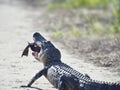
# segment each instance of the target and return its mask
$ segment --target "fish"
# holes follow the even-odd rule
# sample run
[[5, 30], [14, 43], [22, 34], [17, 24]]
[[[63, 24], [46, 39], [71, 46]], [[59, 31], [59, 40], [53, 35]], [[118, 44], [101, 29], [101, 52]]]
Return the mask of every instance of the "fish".
[[36, 42], [32, 43], [27, 42], [29, 43], [28, 44], [23, 51], [21, 57], [26, 56], [28, 56], [29, 51], [29, 47], [33, 52], [35, 52], [39, 53], [41, 51], [41, 47], [36, 44]]

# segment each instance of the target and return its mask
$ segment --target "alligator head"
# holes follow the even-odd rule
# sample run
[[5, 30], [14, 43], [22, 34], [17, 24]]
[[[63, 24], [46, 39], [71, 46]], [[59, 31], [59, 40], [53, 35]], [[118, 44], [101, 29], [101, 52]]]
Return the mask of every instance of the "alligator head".
[[39, 61], [44, 63], [45, 66], [46, 64], [52, 62], [56, 62], [61, 61], [61, 53], [60, 52], [51, 42], [46, 40], [41, 34], [36, 32], [36, 33], [33, 34], [33, 37], [34, 43], [28, 43], [28, 44], [24, 50], [22, 54], [22, 56], [28, 56], [29, 50], [30, 47], [33, 52], [32, 55]]

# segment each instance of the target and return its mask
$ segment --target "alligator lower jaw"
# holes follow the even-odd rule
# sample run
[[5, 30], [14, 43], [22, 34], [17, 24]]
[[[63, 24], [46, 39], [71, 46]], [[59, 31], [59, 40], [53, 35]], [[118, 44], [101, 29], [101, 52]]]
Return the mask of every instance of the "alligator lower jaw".
[[32, 52], [32, 54], [35, 58], [36, 59], [40, 61], [38, 54], [38, 52]]

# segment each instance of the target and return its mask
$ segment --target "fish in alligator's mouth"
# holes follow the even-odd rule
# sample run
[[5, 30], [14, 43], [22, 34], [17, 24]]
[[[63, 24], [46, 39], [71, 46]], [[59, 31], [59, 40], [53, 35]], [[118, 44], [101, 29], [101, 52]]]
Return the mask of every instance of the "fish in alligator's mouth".
[[32, 53], [32, 54], [35, 58], [38, 57], [39, 52], [40, 54], [41, 48], [42, 47], [38, 46], [35, 42], [33, 43], [29, 43], [28, 41], [28, 44], [25, 49], [24, 49], [22, 54], [21, 57], [26, 56], [28, 56], [29, 50], [30, 47], [33, 52]]

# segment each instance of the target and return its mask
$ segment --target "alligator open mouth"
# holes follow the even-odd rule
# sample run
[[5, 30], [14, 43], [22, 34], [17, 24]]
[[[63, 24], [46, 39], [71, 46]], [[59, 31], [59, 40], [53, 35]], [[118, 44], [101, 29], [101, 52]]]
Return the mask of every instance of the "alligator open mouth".
[[39, 47], [35, 42], [33, 45], [34, 49], [32, 53], [32, 54], [36, 59], [40, 59], [39, 58], [38, 54], [40, 53], [41, 49], [40, 45]]

